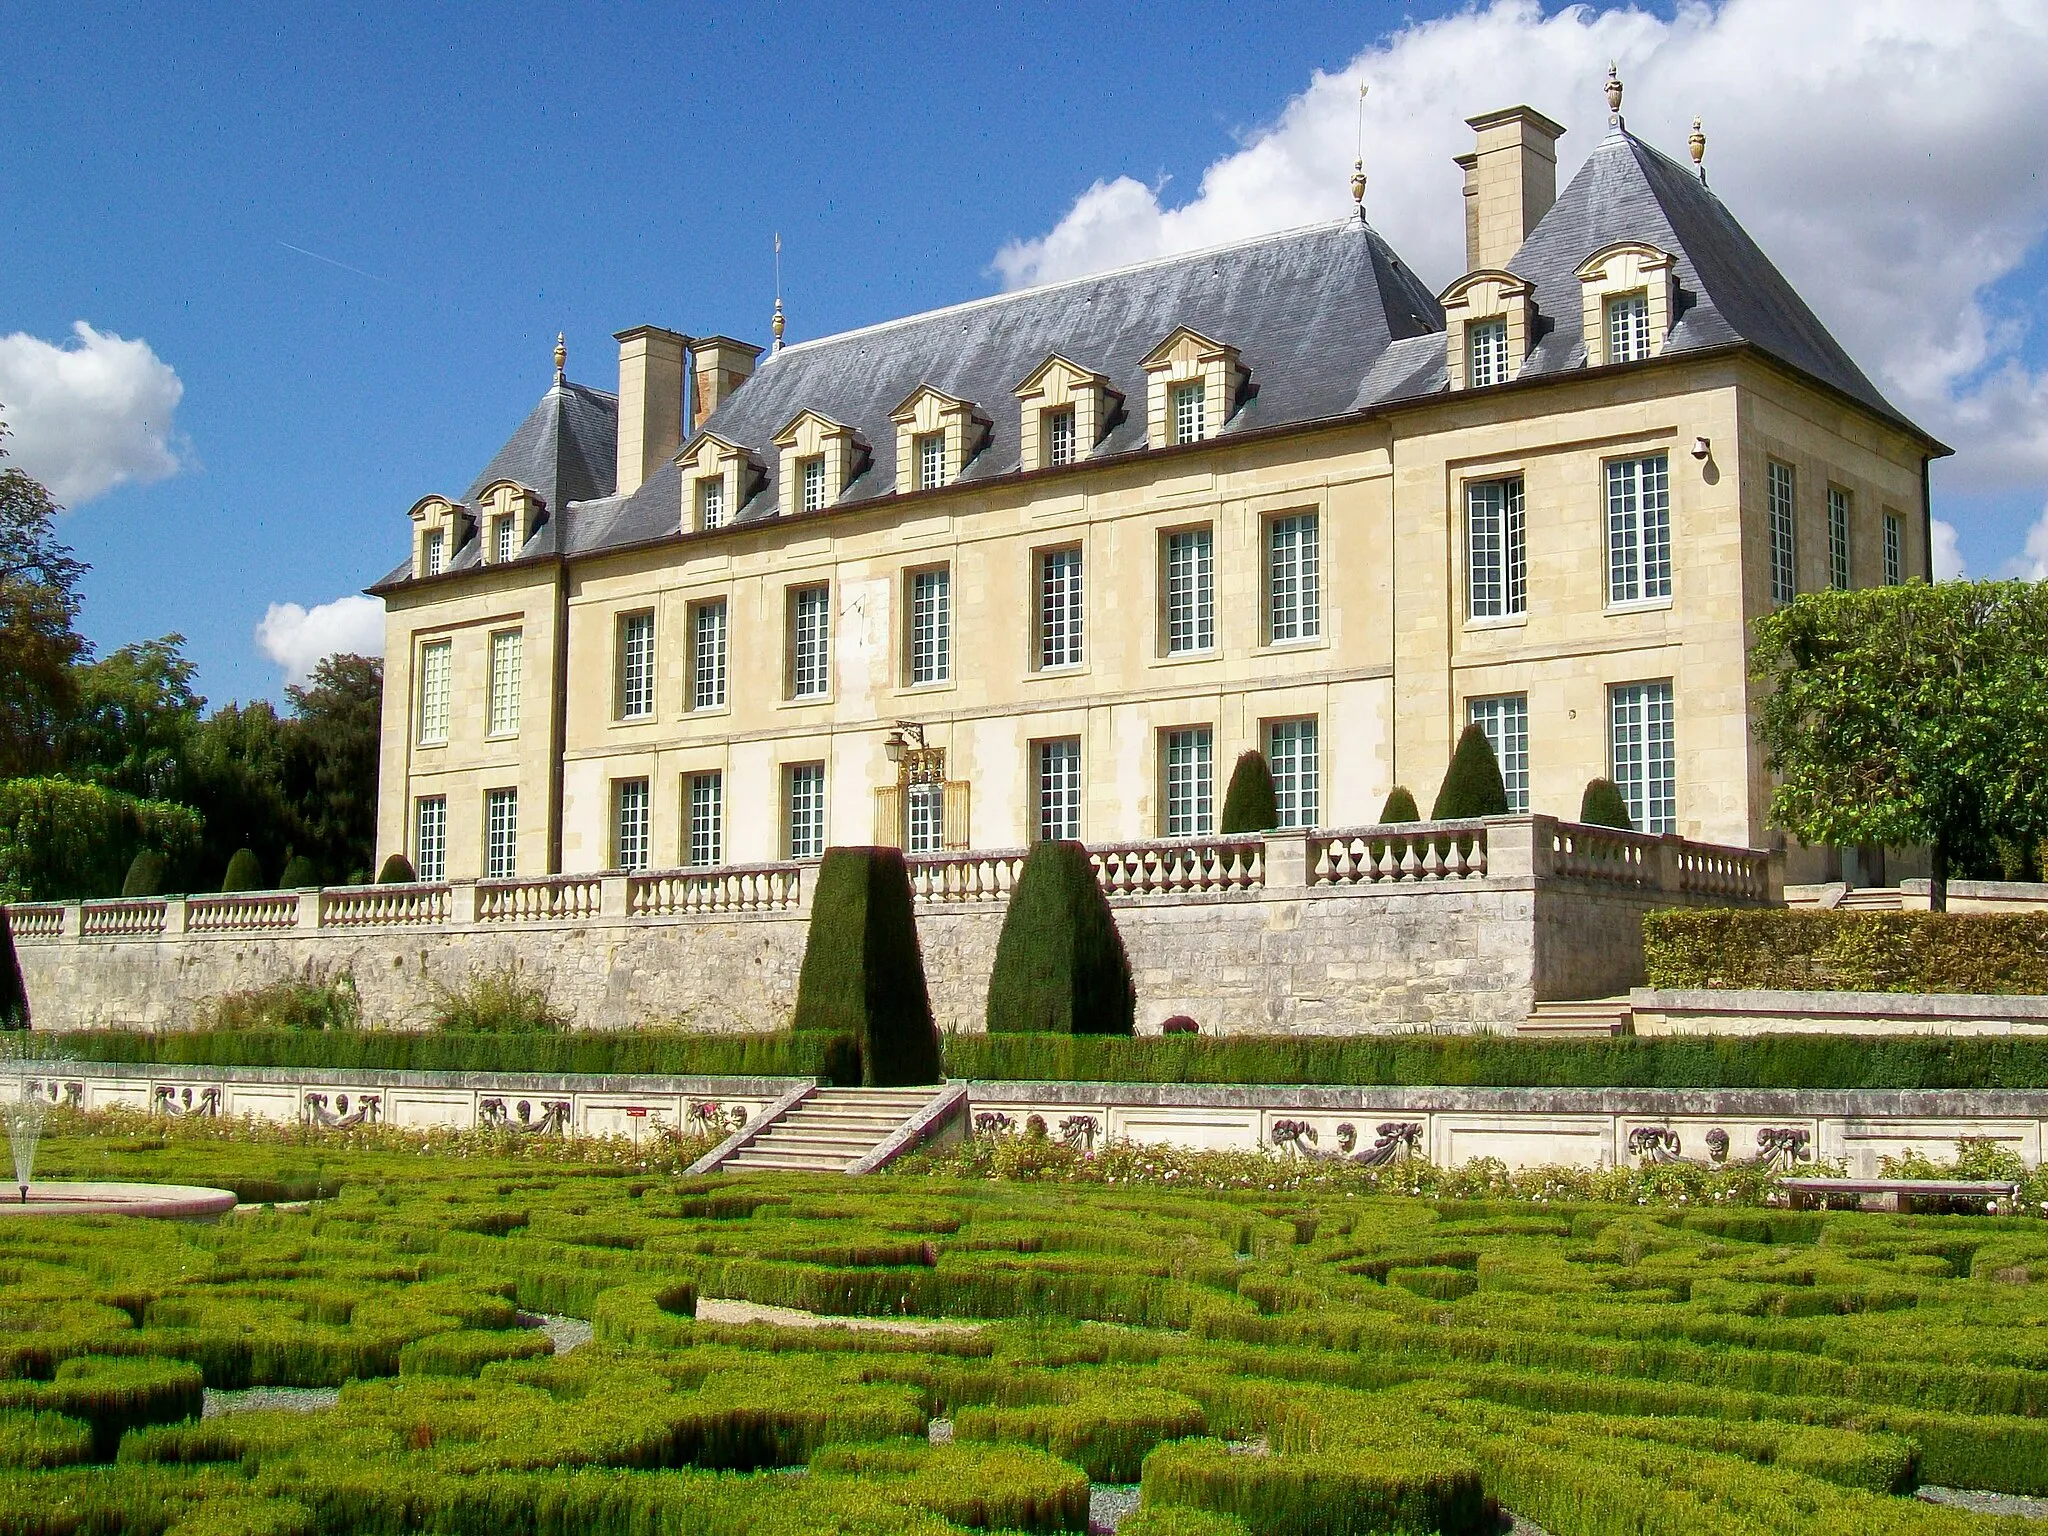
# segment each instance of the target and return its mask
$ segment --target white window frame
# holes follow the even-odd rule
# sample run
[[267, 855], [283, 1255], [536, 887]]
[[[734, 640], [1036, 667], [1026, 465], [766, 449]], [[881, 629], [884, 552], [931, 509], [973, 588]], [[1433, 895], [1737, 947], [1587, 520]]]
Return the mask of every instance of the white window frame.
[[794, 699], [819, 699], [828, 697], [830, 692], [831, 620], [830, 585], [814, 584], [792, 589], [790, 600], [790, 697]]
[[1269, 644], [1286, 644], [1320, 639], [1320, 520], [1316, 511], [1305, 511], [1272, 517], [1267, 520], [1267, 628]]
[[1203, 837], [1214, 833], [1214, 728], [1205, 725], [1173, 729], [1161, 733], [1162, 775], [1162, 834], [1169, 838]]
[[1164, 598], [1162, 606], [1164, 650], [1168, 656], [1198, 655], [1215, 649], [1214, 574], [1214, 527], [1206, 526], [1169, 531], [1163, 537], [1162, 565]]
[[797, 462], [800, 479], [800, 507], [807, 512], [823, 511], [827, 501], [825, 456], [820, 454], [803, 457]]
[[1660, 834], [1677, 831], [1676, 804], [1675, 696], [1670, 680], [1611, 686], [1609, 691], [1610, 737], [1610, 776], [1621, 792], [1636, 831]]
[[918, 490], [932, 490], [944, 487], [948, 482], [946, 468], [945, 431], [940, 430], [915, 436], [913, 450], [916, 454], [917, 486]]
[[1313, 716], [1268, 722], [1266, 729], [1266, 755], [1274, 783], [1279, 828], [1304, 829], [1319, 826], [1321, 765], [1319, 719]]
[[1649, 601], [1668, 601], [1672, 595], [1670, 482], [1668, 454], [1662, 453], [1605, 461], [1603, 477], [1605, 494], [1608, 561], [1607, 600], [1609, 607]]
[[785, 828], [787, 855], [792, 860], [821, 858], [826, 846], [825, 763], [820, 761], [786, 765], [784, 772]]
[[951, 599], [949, 566], [939, 566], [911, 572], [908, 581], [907, 679], [910, 686], [931, 686], [950, 682]]
[[519, 629], [492, 631], [489, 641], [489, 694], [488, 707], [489, 735], [495, 738], [516, 736], [521, 728], [523, 677], [523, 631]]
[[685, 865], [692, 868], [717, 867], [723, 863], [723, 771], [712, 770], [686, 775], [686, 827]]
[[450, 723], [450, 695], [452, 664], [452, 640], [443, 639], [424, 643], [420, 648], [420, 666], [418, 690], [418, 743], [423, 746], [445, 745], [449, 741]]
[[722, 597], [695, 602], [690, 609], [691, 654], [690, 707], [694, 710], [723, 709], [728, 704], [727, 601]]
[[1610, 364], [1645, 360], [1651, 356], [1650, 314], [1649, 298], [1646, 289], [1608, 296], [1603, 307], [1606, 329], [1606, 361]]
[[723, 475], [708, 475], [697, 482], [699, 530], [710, 531], [723, 526], [726, 520], [725, 497], [725, 481]]
[[1078, 841], [1081, 837], [1082, 803], [1082, 771], [1081, 744], [1078, 736], [1039, 741], [1033, 744], [1037, 807], [1035, 819], [1039, 841]]
[[414, 874], [421, 882], [440, 883], [446, 879], [447, 830], [447, 800], [445, 795], [419, 796], [415, 802]]
[[1073, 405], [1048, 409], [1041, 413], [1042, 459], [1046, 467], [1061, 467], [1075, 463], [1077, 456], [1078, 413]]
[[1199, 442], [1207, 438], [1206, 403], [1206, 382], [1197, 379], [1171, 384], [1168, 397], [1173, 443], [1177, 445]]
[[1797, 563], [1797, 476], [1794, 467], [1776, 458], [1767, 461], [1766, 498], [1770, 594], [1773, 607], [1789, 604], [1798, 594]]
[[1884, 572], [1886, 585], [1898, 585], [1903, 583], [1903, 520], [1896, 514], [1888, 512], [1884, 514]]
[[931, 855], [943, 852], [945, 845], [945, 785], [941, 782], [907, 784], [903, 790], [903, 806], [905, 822], [905, 851], [912, 855]]
[[446, 549], [446, 535], [443, 529], [428, 530], [423, 536], [422, 557], [422, 569], [425, 576], [431, 577], [441, 574], [445, 567]]
[[1530, 810], [1529, 719], [1527, 695], [1518, 693], [1468, 699], [1468, 722], [1479, 725], [1493, 751], [1499, 767], [1511, 814], [1526, 815]]
[[518, 792], [516, 788], [487, 789], [485, 796], [485, 863], [484, 878], [492, 880], [515, 879], [517, 872]]
[[1078, 545], [1042, 551], [1038, 555], [1038, 670], [1049, 670], [1080, 666], [1085, 660], [1084, 628], [1085, 570], [1082, 547]]
[[618, 675], [617, 718], [623, 721], [646, 720], [654, 717], [656, 696], [655, 615], [651, 609], [620, 615], [618, 621]]
[[1848, 590], [1852, 584], [1851, 539], [1852, 500], [1849, 492], [1832, 484], [1827, 487], [1830, 586], [1835, 590]]
[[1474, 388], [1488, 387], [1507, 382], [1509, 377], [1509, 354], [1508, 321], [1505, 316], [1469, 321], [1466, 326], [1467, 354], [1467, 386]]
[[494, 559], [500, 563], [512, 561], [517, 552], [515, 538], [516, 514], [506, 513], [495, 518], [493, 531], [494, 545]]
[[613, 780], [612, 793], [613, 869], [630, 872], [648, 868], [651, 860], [651, 798], [649, 780], [644, 777]]
[[1467, 483], [1466, 494], [1468, 617], [1474, 620], [1494, 620], [1527, 616], [1526, 508], [1524, 479], [1518, 475]]

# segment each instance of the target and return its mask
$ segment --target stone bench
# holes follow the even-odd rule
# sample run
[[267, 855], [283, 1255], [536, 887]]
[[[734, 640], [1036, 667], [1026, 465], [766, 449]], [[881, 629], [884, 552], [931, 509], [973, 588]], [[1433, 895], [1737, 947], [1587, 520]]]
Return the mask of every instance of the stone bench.
[[1799, 1177], [1780, 1180], [1781, 1187], [1788, 1192], [1793, 1208], [1825, 1207], [1835, 1198], [1855, 1197], [1862, 1209], [1902, 1212], [1925, 1209], [1941, 1212], [1986, 1209], [1993, 1201], [2004, 1201], [2009, 1209], [2017, 1197], [2018, 1185], [2012, 1181], [1984, 1180], [1857, 1179], [1825, 1177]]

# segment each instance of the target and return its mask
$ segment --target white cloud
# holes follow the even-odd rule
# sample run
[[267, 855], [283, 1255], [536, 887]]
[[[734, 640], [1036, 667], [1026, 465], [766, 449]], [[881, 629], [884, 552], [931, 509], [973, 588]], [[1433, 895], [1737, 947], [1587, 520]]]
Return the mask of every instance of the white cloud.
[[0, 337], [0, 418], [12, 431], [4, 445], [18, 466], [45, 485], [59, 504], [75, 508], [124, 483], [163, 480], [186, 467], [190, 452], [174, 431], [174, 413], [184, 391], [176, 372], [141, 339], [128, 340], [78, 320], [71, 345], [58, 345], [21, 332]]
[[1536, 0], [1497, 0], [1491, 5], [1405, 26], [1334, 73], [1320, 73], [1266, 125], [1204, 171], [1195, 196], [1175, 206], [1130, 177], [1096, 183], [1047, 234], [1005, 245], [993, 265], [1008, 286], [1042, 282], [1344, 214], [1357, 131], [1357, 84], [1365, 81], [1368, 216], [1426, 279], [1443, 285], [1464, 270], [1461, 177], [1449, 160], [1471, 146], [1465, 116], [1524, 101], [1564, 123], [1559, 186], [1605, 133], [1604, 75], [1618, 60], [1631, 130], [1682, 160], [1692, 117], [1704, 117], [1712, 185], [1892, 400], [1961, 451], [1943, 481], [1958, 490], [1998, 490], [2048, 481], [2048, 377], [2027, 368], [2018, 350], [2035, 315], [2003, 313], [1986, 290], [2018, 268], [2048, 233], [2048, 112], [2048, 8], [2033, 0], [1862, 0], [1855, 7], [1786, 0], [1683, 3], [1670, 20], [1637, 11], [1571, 7], [1546, 17]]
[[[1931, 553], [1934, 578], [1939, 581], [1959, 578], [1967, 574], [1966, 564], [1958, 546], [1957, 530], [1953, 525], [1939, 518], [1931, 519]], [[2037, 533], [2043, 537], [2044, 545], [2048, 545], [2048, 534], [2037, 528]], [[2037, 579], [2048, 572], [2037, 572]], [[2044, 548], [2044, 555], [2048, 555], [2048, 548]]]
[[285, 670], [287, 683], [304, 683], [325, 657], [344, 653], [382, 657], [384, 642], [384, 609], [381, 600], [363, 595], [347, 595], [309, 610], [295, 603], [272, 603], [255, 629], [255, 641], [266, 656]]
[[2022, 552], [2001, 569], [2000, 575], [2036, 581], [2048, 580], [2048, 505], [2044, 505], [2040, 514], [2027, 532]]

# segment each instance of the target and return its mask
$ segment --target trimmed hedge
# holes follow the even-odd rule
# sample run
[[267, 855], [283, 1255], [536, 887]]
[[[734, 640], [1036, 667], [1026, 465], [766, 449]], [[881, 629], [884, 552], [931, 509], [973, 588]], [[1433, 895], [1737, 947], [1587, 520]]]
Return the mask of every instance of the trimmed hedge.
[[1148, 1504], [1180, 1505], [1235, 1515], [1263, 1536], [1374, 1536], [1387, 1531], [1441, 1532], [1443, 1536], [1474, 1536], [1497, 1527], [1482, 1491], [1479, 1466], [1462, 1456], [1374, 1447], [1264, 1456], [1236, 1455], [1220, 1440], [1188, 1440], [1161, 1446], [1144, 1460], [1142, 1499]]
[[1030, 1444], [1082, 1467], [1093, 1481], [1112, 1483], [1138, 1482], [1146, 1455], [1162, 1442], [1204, 1435], [1208, 1427], [1201, 1404], [1183, 1394], [1155, 1387], [1134, 1386], [1086, 1393], [1069, 1402], [1008, 1407], [963, 1407], [955, 1417], [955, 1433], [962, 1441], [1009, 1441]]
[[15, 947], [8, 909], [0, 904], [0, 1030], [25, 1030], [31, 1027], [31, 1013]]
[[1226, 836], [1260, 833], [1278, 827], [1277, 792], [1270, 768], [1264, 754], [1253, 748], [1241, 754], [1233, 767], [1218, 825], [1219, 835]]
[[122, 898], [150, 898], [164, 894], [168, 865], [163, 855], [152, 849], [145, 848], [137, 851], [129, 866], [120, 891]]
[[223, 893], [241, 893], [267, 889], [258, 857], [253, 850], [245, 847], [237, 851], [229, 861], [220, 888]]
[[1411, 791], [1406, 786], [1396, 785], [1388, 794], [1378, 818], [1378, 823], [1384, 825], [1411, 823], [1421, 821], [1419, 808]]
[[940, 1047], [925, 981], [906, 862], [901, 851], [893, 848], [828, 848], [819, 868], [799, 981], [792, 1031], [852, 1035], [860, 1041], [863, 1085], [871, 1087], [929, 1085], [941, 1079]]
[[1029, 853], [1004, 917], [990, 979], [986, 1018], [989, 1032], [1131, 1035], [1134, 1026], [1135, 988], [1128, 957], [1111, 910], [1082, 843], [1067, 841], [1040, 841]]
[[1966, 914], [1763, 910], [1669, 910], [1645, 914], [1643, 922], [1646, 971], [1650, 987], [1671, 989], [1745, 989], [2048, 995], [2048, 914]]
[[200, 1370], [182, 1361], [158, 1358], [116, 1358], [82, 1355], [60, 1361], [51, 1380], [0, 1380], [0, 1409], [62, 1415], [90, 1426], [94, 1459], [111, 1459], [124, 1433], [131, 1428], [197, 1417], [202, 1408], [204, 1384]]
[[1431, 820], [1455, 820], [1509, 814], [1508, 797], [1495, 753], [1481, 726], [1471, 723], [1462, 733], [1433, 807]]
[[71, 1465], [91, 1459], [94, 1436], [91, 1424], [50, 1411], [13, 1410], [0, 1412], [0, 1467], [28, 1470]]
[[474, 1377], [487, 1365], [501, 1361], [526, 1359], [553, 1354], [552, 1340], [538, 1329], [487, 1330], [464, 1329], [431, 1335], [408, 1344], [399, 1352], [398, 1365], [401, 1376]]
[[415, 883], [418, 877], [410, 860], [403, 853], [393, 853], [387, 857], [380, 868], [376, 883], [381, 884]]
[[1015, 1447], [938, 1446], [899, 1443], [826, 1447], [810, 1459], [813, 1476], [855, 1476], [903, 1501], [958, 1524], [988, 1530], [1046, 1532], [1086, 1530], [1090, 1488], [1086, 1477], [1073, 1467], [1040, 1452]]
[[1580, 824], [1612, 827], [1624, 830], [1633, 830], [1633, 823], [1619, 788], [1611, 779], [1600, 777], [1588, 782], [1583, 793], [1579, 818]]

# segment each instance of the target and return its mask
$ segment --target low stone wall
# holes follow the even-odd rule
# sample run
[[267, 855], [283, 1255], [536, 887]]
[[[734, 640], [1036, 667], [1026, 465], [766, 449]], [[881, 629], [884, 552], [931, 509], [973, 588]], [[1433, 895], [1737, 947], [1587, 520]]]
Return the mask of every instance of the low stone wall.
[[[1773, 855], [1523, 817], [1094, 848], [1090, 852], [1134, 963], [1141, 1030], [1185, 1012], [1216, 1033], [1514, 1030], [1537, 1001], [1611, 995], [1642, 982], [1641, 914], [1658, 906], [1764, 904], [1782, 890]], [[747, 869], [556, 877], [541, 881], [387, 887], [16, 907], [17, 946], [38, 1028], [189, 1028], [206, 999], [294, 976], [352, 975], [369, 1022], [417, 1028], [473, 973], [514, 966], [544, 982], [580, 1028], [621, 1028], [666, 1023], [715, 1032], [781, 1028], [789, 1022], [807, 929], [813, 866], [790, 864]], [[979, 1031], [1004, 907], [1025, 855], [1012, 850], [912, 860], [919, 931], [934, 1009], [943, 1029]]]
[[1636, 988], [1628, 1001], [1636, 1035], [1740, 1035], [1812, 1033], [1878, 1036], [1945, 1035], [2048, 1036], [2048, 997], [1969, 994], [1918, 994], [1711, 989], [1667, 990]]
[[[2048, 883], [1991, 881], [1953, 880], [1948, 882], [1946, 891], [1947, 909], [1950, 913], [1982, 913], [2048, 911]], [[1923, 879], [1909, 879], [1900, 881], [1901, 909], [1908, 911], [1929, 911], [1931, 906], [1931, 882]]]

